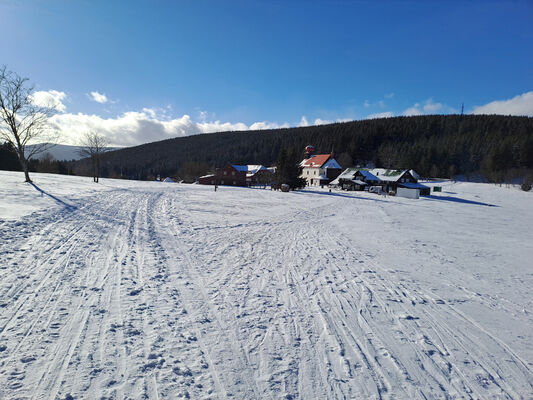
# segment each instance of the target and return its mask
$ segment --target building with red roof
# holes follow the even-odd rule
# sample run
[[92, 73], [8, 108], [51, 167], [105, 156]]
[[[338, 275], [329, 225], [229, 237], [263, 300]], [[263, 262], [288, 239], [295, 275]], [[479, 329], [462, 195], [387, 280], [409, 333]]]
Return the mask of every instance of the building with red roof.
[[300, 164], [303, 169], [300, 177], [306, 179], [308, 186], [319, 186], [326, 185], [331, 181], [337, 178], [342, 171], [341, 167], [333, 157], [333, 153], [328, 154], [322, 154], [312, 155], [308, 158], [304, 159]]

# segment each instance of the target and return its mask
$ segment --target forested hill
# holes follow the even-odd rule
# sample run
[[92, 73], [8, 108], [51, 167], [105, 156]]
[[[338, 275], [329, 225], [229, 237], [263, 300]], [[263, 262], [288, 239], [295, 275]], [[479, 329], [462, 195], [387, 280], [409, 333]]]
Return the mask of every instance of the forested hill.
[[203, 173], [229, 163], [273, 165], [282, 147], [302, 156], [304, 147], [309, 144], [314, 145], [318, 153], [328, 153], [332, 151], [343, 167], [366, 164], [371, 162], [380, 167], [414, 169], [424, 176], [446, 177], [459, 174], [465, 175], [479, 173], [494, 181], [500, 181], [512, 176], [524, 176], [533, 170], [533, 118], [492, 115], [433, 115], [365, 120], [316, 126], [256, 131], [225, 132], [192, 136], [161, 141], [111, 152], [105, 155], [103, 165], [103, 176], [151, 179], [155, 176], [180, 176]]

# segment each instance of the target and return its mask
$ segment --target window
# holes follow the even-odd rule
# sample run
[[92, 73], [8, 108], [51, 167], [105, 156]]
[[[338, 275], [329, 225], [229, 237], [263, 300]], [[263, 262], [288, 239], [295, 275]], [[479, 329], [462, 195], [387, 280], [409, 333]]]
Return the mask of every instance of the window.
[[224, 175], [227, 175], [227, 171], [224, 171]]
[[222, 186], [224, 184], [224, 180], [222, 180], [221, 183]]
[[211, 184], [215, 184], [215, 181], [213, 180], [212, 179]]
[[233, 181], [233, 185], [236, 185], [236, 181]]
[[235, 171], [232, 171], [232, 175], [234, 176], [235, 175]]

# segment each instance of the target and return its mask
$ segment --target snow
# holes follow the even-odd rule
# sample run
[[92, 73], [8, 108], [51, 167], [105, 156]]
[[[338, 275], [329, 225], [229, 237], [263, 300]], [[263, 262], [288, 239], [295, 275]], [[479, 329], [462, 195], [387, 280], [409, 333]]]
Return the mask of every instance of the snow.
[[268, 169], [261, 165], [233, 165], [232, 163], [232, 167], [238, 171], [242, 172], [246, 172], [248, 176], [251, 176], [257, 173], [258, 171]]
[[439, 182], [444, 192], [416, 200], [370, 194], [315, 189], [288, 193], [258, 189], [206, 186], [102, 179], [97, 185], [88, 178], [33, 173], [36, 187], [23, 183], [23, 174], [0, 171], [0, 398], [194, 398], [376, 399], [457, 398], [523, 399], [533, 397], [533, 268], [532, 193], [486, 184]]
[[331, 158], [320, 168], [340, 169], [341, 169], [341, 167], [335, 159]]

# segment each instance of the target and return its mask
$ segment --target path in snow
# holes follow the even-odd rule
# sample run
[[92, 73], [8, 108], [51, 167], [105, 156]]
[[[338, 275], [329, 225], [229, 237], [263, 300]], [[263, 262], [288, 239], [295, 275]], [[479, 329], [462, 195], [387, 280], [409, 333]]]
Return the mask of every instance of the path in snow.
[[[386, 202], [310, 194], [290, 197], [283, 193], [229, 189], [218, 197], [203, 188], [176, 186], [170, 190], [148, 185], [143, 189], [119, 189], [86, 197], [69, 210], [41, 211], [16, 221], [5, 221], [0, 227], [0, 398], [56, 399], [70, 394], [75, 398], [285, 398], [289, 399], [362, 398], [525, 398], [533, 396], [531, 354], [521, 354], [498, 336], [498, 332], [469, 314], [462, 301], [443, 295], [445, 285], [452, 285], [451, 294], [462, 290], [453, 278], [435, 277], [435, 288], [429, 287], [414, 275], [385, 262], [379, 256], [351, 244], [331, 209], [347, 218], [351, 213], [374, 210], [377, 219], [394, 224]], [[463, 298], [490, 312], [490, 303], [485, 296]], [[524, 305], [511, 300], [500, 304], [505, 313], [513, 314]], [[531, 318], [526, 315], [526, 327], [532, 328]], [[250, 192], [253, 200], [242, 197]]]

